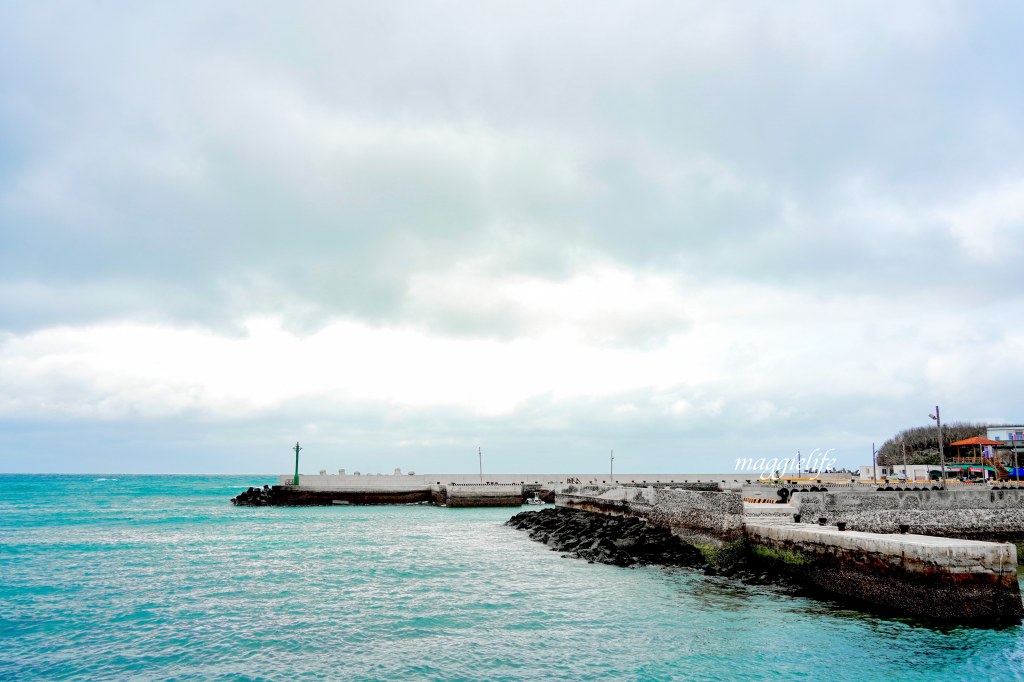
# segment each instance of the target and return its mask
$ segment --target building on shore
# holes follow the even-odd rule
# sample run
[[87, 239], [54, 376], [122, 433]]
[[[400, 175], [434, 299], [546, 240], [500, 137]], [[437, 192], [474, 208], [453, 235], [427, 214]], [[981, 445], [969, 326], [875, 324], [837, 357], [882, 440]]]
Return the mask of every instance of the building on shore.
[[988, 439], [1002, 442], [1007, 442], [1012, 445], [1016, 441], [1020, 442], [1020, 448], [1024, 451], [1024, 425], [1020, 424], [1006, 424], [1002, 425], [991, 425], [986, 428], [986, 436]]
[[914, 481], [929, 481], [934, 471], [938, 477], [941, 467], [937, 464], [912, 464], [904, 466], [903, 464], [895, 464], [891, 465], [879, 465], [875, 468], [871, 465], [861, 465], [859, 469], [860, 479], [870, 481], [877, 474], [878, 480], [891, 479]]

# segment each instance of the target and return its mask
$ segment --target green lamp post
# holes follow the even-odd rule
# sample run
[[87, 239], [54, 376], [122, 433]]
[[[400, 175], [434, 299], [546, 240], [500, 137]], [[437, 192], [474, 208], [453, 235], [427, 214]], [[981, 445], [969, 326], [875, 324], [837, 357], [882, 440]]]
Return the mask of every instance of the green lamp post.
[[299, 451], [302, 449], [297, 441], [294, 448], [295, 454], [295, 470], [293, 484], [297, 487], [299, 484], [299, 473], [298, 469], [299, 459]]

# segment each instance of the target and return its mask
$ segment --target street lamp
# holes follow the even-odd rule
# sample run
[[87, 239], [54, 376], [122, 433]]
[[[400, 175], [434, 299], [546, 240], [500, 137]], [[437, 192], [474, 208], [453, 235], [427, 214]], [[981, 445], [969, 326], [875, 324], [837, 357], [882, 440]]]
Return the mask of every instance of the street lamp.
[[938, 436], [938, 442], [940, 461], [941, 471], [942, 489], [946, 491], [946, 471], [943, 446], [943, 441], [941, 425], [941, 420], [939, 406], [936, 406], [935, 415], [929, 414], [929, 417], [937, 422]]

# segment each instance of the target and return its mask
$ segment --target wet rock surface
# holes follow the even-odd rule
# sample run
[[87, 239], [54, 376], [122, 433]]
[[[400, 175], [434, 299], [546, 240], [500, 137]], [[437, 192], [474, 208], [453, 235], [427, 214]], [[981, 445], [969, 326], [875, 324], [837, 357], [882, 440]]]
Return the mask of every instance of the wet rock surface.
[[232, 504], [239, 506], [269, 506], [275, 503], [274, 496], [274, 492], [267, 484], [260, 488], [250, 487], [235, 497], [231, 499]]
[[650, 526], [636, 518], [604, 516], [565, 508], [556, 508], [537, 511], [526, 511], [513, 516], [505, 525], [528, 532], [530, 537], [570, 556], [596, 562], [620, 566], [653, 565], [702, 567], [706, 560], [697, 548], [686, 543], [664, 528]]

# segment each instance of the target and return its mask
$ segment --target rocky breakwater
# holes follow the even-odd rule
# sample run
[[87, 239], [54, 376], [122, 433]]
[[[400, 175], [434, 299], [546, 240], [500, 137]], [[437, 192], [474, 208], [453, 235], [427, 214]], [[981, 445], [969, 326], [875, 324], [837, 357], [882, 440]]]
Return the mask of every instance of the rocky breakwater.
[[706, 560], [698, 549], [686, 543], [665, 528], [652, 526], [636, 518], [606, 516], [564, 508], [526, 511], [513, 516], [505, 525], [528, 531], [531, 538], [547, 545], [553, 550], [563, 552], [570, 556], [594, 562], [623, 566], [644, 565], [703, 566]]
[[250, 487], [235, 497], [231, 499], [232, 504], [238, 506], [270, 506], [276, 504], [275, 499], [274, 490], [265, 484], [262, 488]]

